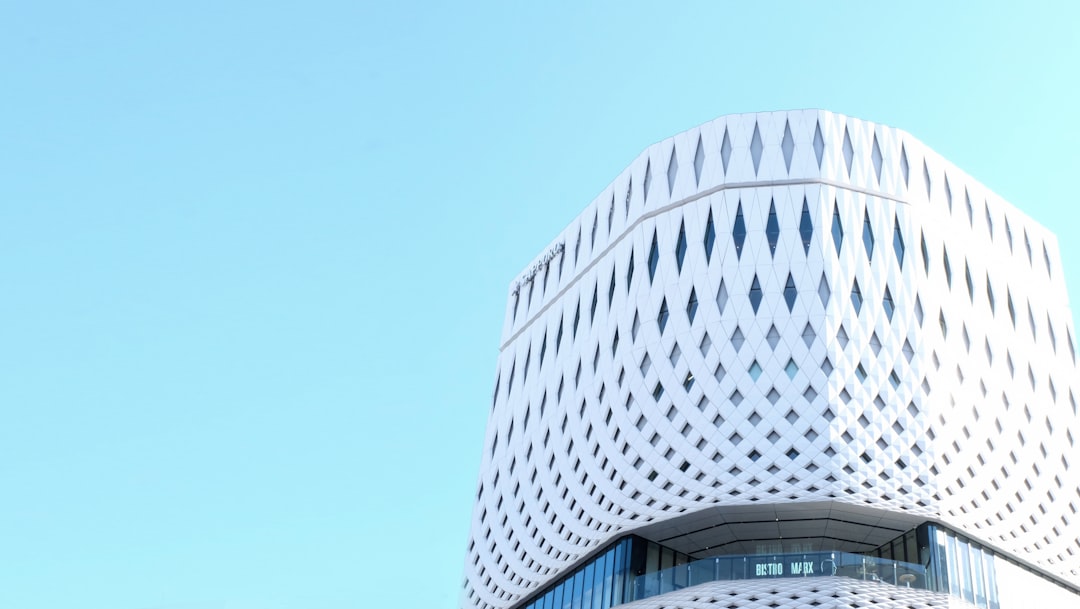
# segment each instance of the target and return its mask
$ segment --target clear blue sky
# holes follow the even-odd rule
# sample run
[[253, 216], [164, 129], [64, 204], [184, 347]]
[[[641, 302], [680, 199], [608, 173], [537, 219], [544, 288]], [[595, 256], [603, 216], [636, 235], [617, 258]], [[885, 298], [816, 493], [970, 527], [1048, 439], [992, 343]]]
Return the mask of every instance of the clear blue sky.
[[1080, 45], [1076, 4], [973, 3], [974, 11], [940, 2], [740, 4], [629, 3], [295, 2], [64, 2], [0, 0], [0, 607], [18, 609], [303, 609], [456, 607], [507, 286], [520, 270], [638, 153], [651, 143], [727, 112], [820, 107], [904, 128], [1060, 235], [1073, 303], [1080, 293], [1077, 174], [1080, 163]]

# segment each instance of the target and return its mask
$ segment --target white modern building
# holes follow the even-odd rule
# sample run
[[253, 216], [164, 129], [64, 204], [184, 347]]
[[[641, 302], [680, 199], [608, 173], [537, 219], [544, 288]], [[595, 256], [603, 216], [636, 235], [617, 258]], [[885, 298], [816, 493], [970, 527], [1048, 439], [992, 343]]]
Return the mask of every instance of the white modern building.
[[462, 607], [485, 609], [548, 609], [786, 607], [1020, 607], [1035, 600], [1057, 607], [1080, 607], [1080, 425], [1074, 332], [1055, 236], [906, 132], [837, 114], [808, 110], [725, 116], [648, 147], [511, 284], [467, 555]]

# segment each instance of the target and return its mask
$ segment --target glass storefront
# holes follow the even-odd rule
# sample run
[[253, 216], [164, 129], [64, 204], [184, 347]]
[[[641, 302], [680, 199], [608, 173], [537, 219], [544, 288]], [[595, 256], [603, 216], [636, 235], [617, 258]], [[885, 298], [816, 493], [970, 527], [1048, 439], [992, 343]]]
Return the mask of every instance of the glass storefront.
[[728, 555], [696, 560], [685, 554], [633, 535], [619, 539], [589, 561], [530, 599], [519, 609], [609, 609], [621, 604], [708, 582], [803, 577], [846, 577], [948, 593], [963, 599], [983, 609], [999, 609], [993, 553], [965, 537], [938, 525], [925, 523], [870, 552], [861, 554], [842, 552], [822, 552]]

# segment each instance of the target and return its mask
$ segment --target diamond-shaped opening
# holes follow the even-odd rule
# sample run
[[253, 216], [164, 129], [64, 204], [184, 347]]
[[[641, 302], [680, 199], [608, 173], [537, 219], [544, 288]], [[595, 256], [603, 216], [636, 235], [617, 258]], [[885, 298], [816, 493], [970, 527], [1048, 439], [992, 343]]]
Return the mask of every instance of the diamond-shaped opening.
[[635, 311], [634, 318], [632, 325], [632, 340], [636, 340], [638, 332], [640, 328], [640, 319], [639, 315], [637, 311]]
[[876, 180], [880, 183], [883, 158], [876, 135], [876, 133], [873, 138], [871, 158], [875, 170]]
[[747, 234], [740, 200], [738, 204], [732, 232], [737, 258], [741, 259], [742, 250]]
[[722, 279], [718, 289], [716, 299], [717, 306], [720, 313], [723, 314], [728, 300], [728, 294], [725, 283]]
[[693, 386], [695, 382], [694, 376], [693, 376], [692, 372], [688, 372], [684, 380], [683, 384], [684, 390], [688, 392]]
[[785, 301], [790, 313], [792, 311], [797, 298], [797, 289], [792, 274], [789, 273], [785, 284], [784, 295]]
[[800, 234], [804, 248], [804, 253], [808, 253], [813, 233], [813, 225], [811, 216], [808, 207], [808, 203], [806, 197], [804, 197], [803, 205], [801, 214], [800, 225]]
[[698, 308], [698, 299], [696, 295], [696, 289], [692, 288], [686, 309], [689, 320], [692, 324], [695, 319]]
[[944, 186], [947, 204], [951, 213], [953, 206], [953, 202], [951, 189], [949, 179], [948, 181], [947, 172], [944, 176]]
[[753, 450], [748, 456], [750, 460], [756, 462], [759, 458], [760, 460], [761, 455], [757, 450]]
[[766, 337], [768, 343], [771, 349], [775, 350], [776, 347], [780, 340], [780, 336], [778, 331], [775, 325], [772, 325]]
[[616, 286], [616, 281], [615, 274], [613, 269], [609, 286], [608, 299], [609, 311], [611, 307]]
[[785, 372], [788, 376], [792, 380], [798, 371], [798, 367], [794, 360], [789, 358], [789, 359], [785, 367]]
[[790, 173], [791, 164], [794, 150], [794, 143], [789, 122], [786, 121], [784, 133], [781, 144], [781, 147], [785, 162], [786, 170]]
[[655, 401], [659, 401], [662, 396], [664, 392], [664, 388], [660, 382], [657, 382], [652, 393], [652, 395]]
[[892, 320], [895, 308], [891, 293], [888, 287], [886, 287], [884, 293], [882, 304], [885, 312], [887, 316], [890, 321]]
[[969, 226], [973, 228], [973, 209], [968, 191], [965, 186], [964, 192], [966, 209], [969, 220]]
[[794, 460], [799, 457], [799, 453], [796, 449], [792, 448], [786, 454], [786, 455], [790, 460]]
[[894, 237], [893, 242], [894, 250], [899, 267], [902, 271], [904, 259], [905, 246], [899, 225], [898, 217], [894, 215]]
[[864, 210], [864, 220], [863, 241], [868, 260], [872, 260], [873, 253], [874, 239], [872, 228], [868, 214], [868, 210]]
[[927, 196], [930, 197], [931, 195], [932, 182], [927, 163], [926, 163], [924, 159], [924, 170], [923, 174]]
[[659, 259], [657, 235], [655, 229], [650, 248], [648, 259], [648, 264], [650, 283], [652, 282], [655, 277]]
[[762, 421], [762, 417], [754, 410], [749, 417], [748, 420], [752, 425], [756, 426]]
[[869, 343], [874, 354], [878, 356], [882, 348], [882, 345], [875, 331], [871, 336]]
[[682, 353], [680, 347], [676, 342], [669, 356], [669, 360], [672, 366], [672, 367], [676, 366], [681, 358]]
[[736, 327], [731, 337], [730, 341], [733, 347], [736, 351], [740, 351], [745, 341], [745, 338], [740, 328]]
[[805, 326], [802, 335], [804, 342], [809, 349], [816, 338], [816, 333], [809, 322]]
[[774, 200], [770, 200], [770, 208], [767, 221], [766, 230], [766, 234], [770, 249], [770, 256], [775, 257], [778, 239], [780, 232]]
[[838, 209], [838, 205], [834, 200], [834, 210], [832, 224], [832, 236], [837, 255], [839, 256], [843, 239], [843, 230]]
[[758, 380], [762, 373], [762, 368], [758, 362], [754, 360], [748, 369], [748, 372], [754, 381]]
[[607, 228], [609, 235], [611, 231], [614, 215], [614, 204], [615, 202], [614, 195], [613, 193], [611, 203], [609, 207], [609, 211], [607, 221]]
[[914, 351], [909, 341], [905, 339], [902, 351], [906, 359], [910, 363], [914, 356]]
[[695, 176], [695, 184], [699, 184], [705, 158], [705, 153], [701, 136], [699, 135], [695, 152], [694, 162]]
[[824, 273], [823, 272], [818, 288], [818, 292], [819, 298], [823, 306], [827, 305], [831, 292]]
[[627, 292], [629, 293], [632, 283], [634, 272], [634, 253], [632, 249], [631, 250], [627, 267], [626, 282]]
[[853, 283], [851, 294], [851, 302], [854, 307], [857, 314], [861, 311], [862, 301], [862, 297], [860, 289], [856, 279]]
[[707, 260], [711, 260], [711, 256], [715, 242], [716, 233], [713, 220], [713, 216], [710, 208], [707, 220], [706, 228], [703, 241], [704, 248]]
[[794, 409], [790, 409], [785, 416], [785, 420], [790, 424], [794, 425], [798, 421], [799, 417], [798, 413]]
[[628, 213], [629, 211], [632, 195], [632, 176], [628, 181], [626, 193], [625, 198], [625, 212]]
[[699, 346], [699, 349], [703, 357], [707, 356], [708, 352], [712, 345], [712, 342], [708, 332], [706, 332]]
[[730, 396], [729, 395], [729, 400], [733, 406], [738, 406], [743, 400], [743, 396], [738, 390], [734, 390]]
[[651, 175], [651, 158], [647, 163], [644, 180], [643, 189], [643, 199], [647, 202], [647, 198], [650, 191], [652, 176]]
[[847, 172], [850, 178], [853, 162], [853, 147], [849, 133], [846, 127], [845, 128], [843, 143], [843, 149], [842, 147]]
[[762, 299], [762, 290], [757, 276], [755, 273], [749, 292], [749, 299], [755, 313], [758, 312]]
[[687, 247], [685, 225], [684, 221], [680, 226], [680, 228], [676, 246], [676, 259], [678, 271], [681, 272], [685, 258]]
[[900, 379], [896, 372], [894, 371], [890, 373], [890, 382], [894, 389], [898, 388], [900, 384]]
[[973, 303], [975, 302], [975, 286], [971, 280], [971, 267], [968, 266], [968, 260], [963, 260], [963, 279], [964, 283], [968, 284], [968, 300]]
[[775, 404], [780, 398], [780, 394], [775, 388], [771, 388], [766, 397], [771, 404]]
[[822, 164], [824, 149], [824, 142], [819, 121], [815, 127], [815, 131], [813, 141], [813, 147], [818, 167], [820, 170]]
[[724, 172], [727, 172], [732, 149], [728, 130], [725, 128], [724, 134], [722, 139], [721, 148], [721, 158]]
[[663, 333], [666, 327], [669, 317], [669, 312], [667, 304], [666, 299], [662, 300], [661, 306], [658, 314], [657, 321], [661, 333]]
[[908, 159], [906, 153], [906, 149], [904, 145], [902, 145], [900, 163], [905, 186], [907, 188], [909, 181], [909, 164]]
[[669, 195], [673, 193], [674, 184], [676, 179], [679, 166], [675, 149], [673, 146], [667, 170], [667, 178], [669, 189]]
[[841, 349], [845, 348], [849, 342], [849, 337], [844, 327], [842, 325], [838, 331], [836, 337], [836, 342], [840, 345]]
[[763, 150], [763, 145], [758, 125], [755, 121], [755, 126], [750, 145], [750, 149], [755, 175], [757, 175]]
[[943, 266], [948, 286], [951, 288], [952, 284], [952, 278], [951, 267], [948, 256], [947, 251], [943, 247]]
[[811, 386], [808, 386], [803, 393], [804, 399], [808, 402], [812, 402], [818, 395], [817, 391]]
[[714, 372], [714, 378], [719, 382], [723, 381], [726, 376], [726, 369], [720, 364], [718, 364]]
[[651, 368], [651, 359], [646, 352], [639, 367], [641, 372], [642, 376], [646, 376]]

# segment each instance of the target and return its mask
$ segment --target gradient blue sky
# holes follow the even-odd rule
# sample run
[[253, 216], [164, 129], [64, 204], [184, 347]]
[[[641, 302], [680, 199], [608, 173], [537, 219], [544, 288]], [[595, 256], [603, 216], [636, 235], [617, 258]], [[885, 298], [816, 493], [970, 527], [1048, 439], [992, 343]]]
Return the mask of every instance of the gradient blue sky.
[[1080, 288], [1080, 242], [1071, 235], [1077, 225], [1079, 15], [1075, 3], [777, 3], [673, 3], [249, 2], [65, 2], [0, 0], [0, 608], [225, 609], [454, 608], [458, 602], [468, 526], [507, 287], [521, 269], [646, 145], [725, 113], [818, 106], [906, 129], [1059, 234], [1074, 303]]

